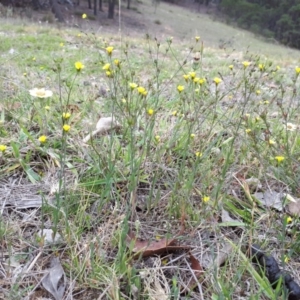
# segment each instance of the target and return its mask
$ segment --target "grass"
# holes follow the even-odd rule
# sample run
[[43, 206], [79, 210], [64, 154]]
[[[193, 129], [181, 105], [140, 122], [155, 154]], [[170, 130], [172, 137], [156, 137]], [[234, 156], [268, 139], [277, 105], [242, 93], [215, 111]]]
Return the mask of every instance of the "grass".
[[[43, 280], [54, 256], [58, 258], [67, 277], [65, 297], [73, 295], [74, 299], [148, 299], [279, 299], [282, 289], [273, 290], [266, 279], [251, 263], [245, 254], [248, 244], [258, 243], [274, 255], [284, 269], [296, 277], [300, 274], [297, 259], [299, 243], [295, 216], [288, 222], [288, 214], [263, 206], [253, 194], [257, 191], [271, 191], [299, 197], [299, 104], [297, 100], [299, 91], [299, 73], [291, 54], [297, 52], [255, 40], [256, 45], [264, 45], [263, 56], [251, 51], [224, 49], [212, 48], [184, 32], [186, 40], [141, 38], [119, 39], [112, 35], [97, 35], [83, 31], [30, 24], [15, 25], [7, 21], [2, 32], [0, 82], [2, 90], [0, 136], [0, 179], [2, 183], [0, 234], [2, 264], [0, 270], [4, 298], [9, 299], [32, 299], [49, 296]], [[136, 259], [136, 248], [141, 239], [150, 242], [176, 238], [184, 246], [192, 246], [191, 252], [205, 270], [198, 282], [191, 284], [197, 273], [187, 252], [182, 249], [172, 253]], [[84, 143], [83, 139], [95, 129], [99, 117], [113, 117], [105, 131]], [[45, 88], [53, 93], [52, 97], [38, 98], [28, 92], [34, 88]], [[160, 4], [154, 19], [167, 20], [161, 15], [167, 6]], [[209, 28], [216, 33], [221, 24], [211, 21]], [[41, 231], [50, 230], [55, 241], [47, 239]], [[250, 35], [224, 25], [228, 36], [231, 31]], [[128, 235], [133, 232], [139, 239], [128, 241]], [[229, 212], [231, 220], [223, 218], [224, 209]], [[273, 57], [274, 49], [280, 49], [280, 57]], [[148, 6], [146, 2], [139, 5], [139, 11]]]

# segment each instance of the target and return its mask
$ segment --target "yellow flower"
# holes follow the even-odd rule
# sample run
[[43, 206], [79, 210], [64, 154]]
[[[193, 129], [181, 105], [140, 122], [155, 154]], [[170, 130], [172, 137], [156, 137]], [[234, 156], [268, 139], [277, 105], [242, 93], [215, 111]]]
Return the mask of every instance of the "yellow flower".
[[158, 135], [155, 136], [155, 141], [159, 143], [161, 140], [160, 136]]
[[288, 263], [290, 259], [289, 258], [288, 256], [284, 255], [284, 263]]
[[192, 80], [196, 83], [200, 81], [200, 78], [198, 77], [196, 77]]
[[154, 114], [154, 110], [150, 108], [150, 109], [147, 110], [148, 115], [151, 116]]
[[83, 15], [82, 13], [82, 19], [86, 19], [87, 17], [88, 16], [84, 13]]
[[30, 95], [34, 97], [41, 98], [47, 98], [52, 96], [53, 94], [53, 92], [49, 90], [45, 90], [44, 88], [38, 89], [40, 88], [36, 88], [29, 90]]
[[278, 163], [280, 163], [286, 158], [283, 156], [277, 156], [276, 155], [275, 160], [277, 160]]
[[202, 199], [203, 202], [206, 203], [210, 200], [210, 197], [208, 196], [203, 196]]
[[286, 221], [288, 224], [292, 222], [293, 220], [289, 215], [286, 220]]
[[63, 119], [67, 120], [68, 119], [69, 119], [71, 115], [68, 111], [67, 113], [63, 113], [62, 115]]
[[251, 64], [249, 61], [246, 61], [242, 62], [243, 65], [245, 69]]
[[23, 76], [25, 76], [26, 78], [27, 74], [26, 71], [24, 74], [23, 72]]
[[110, 46], [106, 48], [106, 51], [109, 56], [111, 56], [112, 53], [114, 49], [114, 47]]
[[216, 77], [212, 80], [214, 81], [216, 85], [220, 84], [222, 81], [220, 78]]
[[50, 110], [50, 106], [45, 106], [45, 108], [44, 106], [45, 110], [49, 111]]
[[34, 61], [37, 59], [34, 57], [31, 59]]
[[232, 70], [233, 70], [234, 65], [233, 67], [233, 65], [229, 65], [229, 69]]
[[120, 65], [120, 61], [117, 59], [116, 60], [115, 58], [114, 63], [118, 68]]
[[248, 135], [252, 130], [248, 128], [248, 129], [245, 130], [245, 131]]
[[106, 76], [108, 77], [112, 77], [112, 72], [108, 70], [107, 72], [106, 70]]
[[197, 42], [200, 40], [200, 36], [195, 36], [196, 43]]
[[181, 85], [178, 85], [177, 88], [178, 92], [181, 93], [183, 91], [185, 87]]
[[61, 46], [59, 47], [63, 47], [64, 45], [64, 43], [62, 41], [59, 45]]
[[258, 122], [260, 121], [260, 117], [258, 115], [256, 118], [255, 116], [255, 121]]
[[79, 62], [75, 62], [75, 67], [77, 71], [81, 71], [84, 67], [84, 65], [82, 63], [78, 61]]
[[258, 66], [260, 70], [260, 71], [264, 71], [265, 69], [265, 65], [263, 64], [259, 64]]
[[71, 126], [66, 124], [63, 126], [63, 129], [65, 132], [69, 132], [71, 127], [69, 127]]
[[261, 93], [261, 91], [260, 90], [256, 90], [256, 95], [260, 95]]
[[6, 151], [7, 147], [6, 145], [2, 145], [1, 143], [0, 147], [0, 151], [3, 153]]
[[298, 76], [300, 73], [300, 67], [295, 67], [295, 71]]
[[173, 116], [177, 116], [177, 112], [178, 113], [176, 110], [171, 113]]
[[184, 74], [183, 77], [185, 80], [187, 82], [189, 78], [189, 75], [188, 74]]
[[204, 78], [200, 78], [199, 80], [199, 84], [202, 85], [206, 82], [206, 79]]
[[39, 139], [40, 143], [45, 143], [47, 141], [47, 137], [44, 135], [40, 136]]
[[202, 157], [202, 152], [196, 151], [198, 152], [195, 152], [196, 157], [200, 157], [198, 158]]
[[196, 72], [189, 72], [190, 77], [193, 79], [196, 77]]
[[279, 71], [281, 69], [280, 66], [276, 66], [276, 70]]
[[125, 98], [122, 98], [121, 102], [122, 100], [122, 103], [126, 104], [125, 103], [127, 102]]
[[270, 146], [271, 145], [275, 145], [277, 143], [273, 140], [271, 139], [270, 138], [268, 142]]
[[129, 83], [129, 85], [132, 90], [136, 88], [137, 88], [138, 85], [135, 83]]
[[147, 95], [147, 92], [145, 88], [140, 86], [137, 88], [138, 93], [145, 96]]
[[190, 136], [193, 140], [195, 138], [195, 134], [192, 133]]
[[108, 71], [106, 70], [110, 70], [110, 64], [108, 63], [106, 63], [103, 67], [102, 69]]

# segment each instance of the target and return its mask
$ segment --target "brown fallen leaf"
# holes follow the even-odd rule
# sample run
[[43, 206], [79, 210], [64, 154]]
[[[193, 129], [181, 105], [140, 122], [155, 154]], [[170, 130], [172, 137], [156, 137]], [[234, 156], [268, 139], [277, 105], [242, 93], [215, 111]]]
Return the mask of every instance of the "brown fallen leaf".
[[133, 248], [132, 250], [135, 254], [135, 256], [150, 257], [148, 256], [159, 255], [166, 253], [178, 250], [188, 250], [192, 248], [189, 246], [185, 246], [177, 245], [177, 239], [175, 238], [171, 238], [169, 239], [165, 238], [158, 241], [144, 241], [137, 239], [133, 233], [132, 232], [127, 235], [127, 245], [130, 245], [133, 241]]

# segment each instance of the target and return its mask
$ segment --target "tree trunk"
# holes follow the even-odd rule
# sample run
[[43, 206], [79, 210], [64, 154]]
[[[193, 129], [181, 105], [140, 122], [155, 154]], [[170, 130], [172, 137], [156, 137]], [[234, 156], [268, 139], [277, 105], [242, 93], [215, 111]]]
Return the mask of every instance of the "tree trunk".
[[130, 9], [130, 6], [131, 0], [127, 0], [127, 9]]
[[99, 11], [103, 11], [102, 4], [102, 0], [99, 0]]
[[59, 22], [64, 22], [64, 18], [60, 7], [58, 3], [57, 4], [57, 0], [50, 0], [50, 4], [52, 11], [57, 19], [58, 19]]
[[37, 10], [41, 8], [41, 4], [40, 4], [39, 0], [32, 0], [32, 6], [34, 10]]
[[97, 0], [94, 0], [94, 14], [96, 17], [97, 13]]
[[109, 19], [113, 19], [114, 17], [114, 12], [115, 0], [108, 0], [108, 17]]
[[92, 9], [91, 0], [88, 0], [88, 8], [91, 9]]

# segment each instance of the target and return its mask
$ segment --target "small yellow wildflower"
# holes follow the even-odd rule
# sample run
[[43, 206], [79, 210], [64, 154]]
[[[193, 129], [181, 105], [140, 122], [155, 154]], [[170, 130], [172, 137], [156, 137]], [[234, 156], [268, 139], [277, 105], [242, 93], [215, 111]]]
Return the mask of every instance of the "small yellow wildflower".
[[112, 53], [114, 49], [114, 47], [110, 46], [106, 48], [106, 51], [109, 56], [111, 56]]
[[132, 90], [138, 87], [139, 86], [135, 83], [129, 83], [129, 85]]
[[286, 158], [283, 156], [276, 156], [275, 159], [278, 163], [280, 163]]
[[286, 221], [288, 224], [292, 222], [293, 221], [292, 217], [288, 216], [286, 220]]
[[199, 84], [202, 85], [206, 82], [206, 79], [204, 78], [200, 78], [199, 80]]
[[276, 70], [279, 71], [281, 69], [280, 66], [276, 66]]
[[200, 157], [198, 158], [202, 157], [202, 152], [196, 151], [198, 152], [195, 152], [196, 157]]
[[115, 58], [114, 63], [118, 68], [120, 65], [120, 61], [117, 59], [116, 60]]
[[6, 145], [2, 145], [1, 143], [0, 147], [0, 151], [3, 153], [6, 151], [7, 147]]
[[44, 106], [45, 110], [49, 111], [50, 110], [50, 106], [45, 106], [45, 108]]
[[192, 80], [196, 83], [198, 83], [200, 80], [200, 78], [198, 77], [196, 77]]
[[263, 64], [259, 64], [258, 66], [260, 71], [264, 71], [265, 69], [265, 65]]
[[66, 120], [70, 118], [71, 114], [68, 112], [62, 114], [63, 119], [65, 119]]
[[65, 132], [69, 132], [71, 127], [69, 127], [71, 126], [66, 124], [63, 126], [63, 129]]
[[137, 88], [138, 93], [144, 95], [146, 91], [146, 89], [144, 87], [140, 86]]
[[183, 91], [185, 87], [181, 85], [178, 85], [177, 88], [178, 92], [181, 93]]
[[233, 65], [229, 65], [229, 69], [232, 70], [233, 70], [234, 65], [233, 67]]
[[127, 102], [125, 98], [122, 98], [121, 102], [122, 100], [122, 103], [126, 104], [125, 103]]
[[42, 144], [46, 142], [47, 141], [47, 137], [44, 135], [40, 136], [39, 139], [40, 143], [42, 143]]
[[208, 196], [203, 196], [202, 199], [203, 202], [206, 203], [210, 200], [210, 197]]
[[295, 71], [298, 76], [300, 73], [300, 67], [295, 67]]
[[64, 43], [62, 41], [59, 45], [61, 46], [59, 47], [63, 47], [64, 45]]
[[26, 77], [27, 75], [26, 71], [24, 74], [23, 72], [23, 76]]
[[266, 100], [262, 103], [266, 105], [270, 103], [268, 102], [270, 101]]
[[150, 108], [150, 109], [147, 110], [148, 115], [151, 116], [154, 114], [154, 110]]
[[248, 134], [251, 133], [252, 130], [248, 128], [246, 130], [245, 128], [245, 132]]
[[256, 90], [256, 95], [260, 95], [261, 93], [261, 91], [260, 90]]
[[75, 62], [75, 67], [78, 72], [82, 70], [84, 67], [84, 66], [81, 62], [77, 61], [79, 62]]
[[189, 72], [189, 75], [193, 80], [196, 76], [196, 72]]
[[112, 77], [112, 72], [108, 70], [107, 72], [106, 70], [106, 76], [108, 77]]
[[200, 40], [200, 36], [195, 36], [196, 43], [197, 42]]
[[87, 18], [87, 14], [83, 13], [85, 14], [82, 14], [82, 19], [86, 19]]
[[275, 145], [277, 143], [273, 140], [271, 139], [270, 138], [268, 142], [270, 146], [271, 145]]
[[187, 82], [189, 78], [189, 75], [188, 74], [184, 74], [183, 77], [185, 80]]
[[160, 136], [158, 135], [155, 136], [155, 141], [159, 143], [161, 140]]
[[192, 133], [190, 136], [193, 140], [195, 138], [195, 134]]
[[258, 122], [260, 121], [260, 117], [258, 115], [256, 118], [255, 116], [255, 121]]
[[176, 110], [171, 113], [173, 116], [177, 116], [178, 112]]
[[215, 82], [216, 86], [222, 82], [222, 80], [220, 78], [216, 77], [212, 80]]
[[104, 69], [105, 71], [110, 70], [110, 65], [111, 64], [107, 63], [102, 67], [103, 71]]
[[37, 59], [34, 57], [33, 56], [32, 61], [35, 61]]
[[243, 65], [245, 69], [251, 64], [249, 61], [246, 61], [242, 62]]
[[30, 95], [34, 97], [41, 98], [47, 98], [52, 96], [53, 94], [53, 92], [49, 90], [45, 90], [44, 88], [38, 89], [40, 88], [36, 88], [29, 90]]

